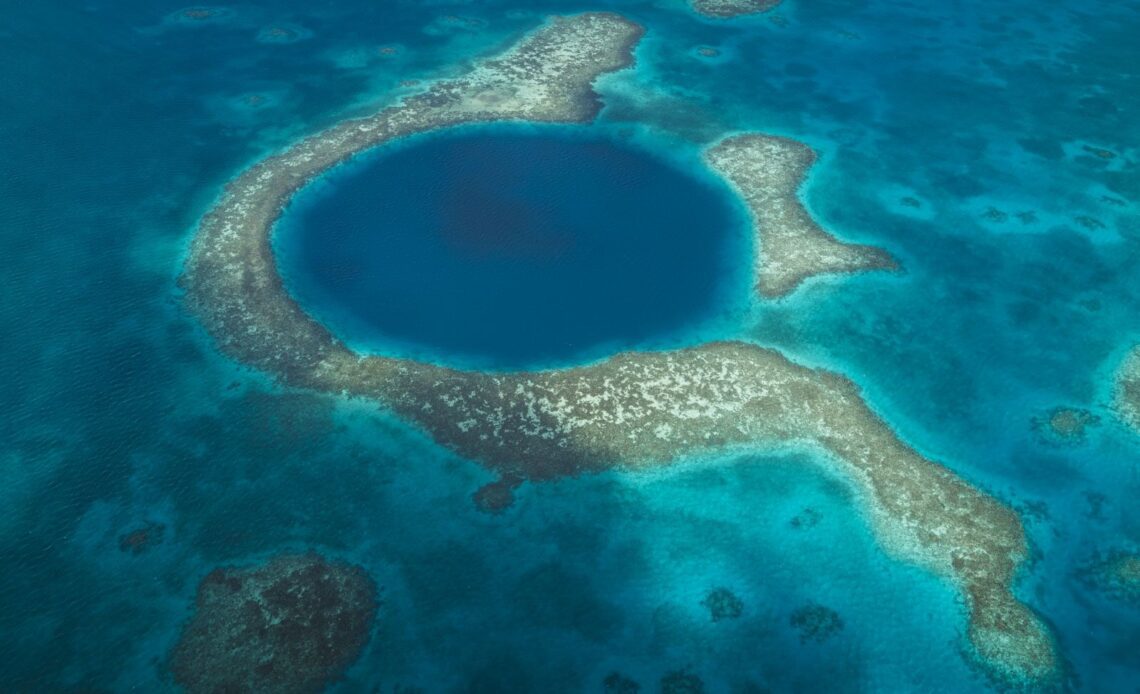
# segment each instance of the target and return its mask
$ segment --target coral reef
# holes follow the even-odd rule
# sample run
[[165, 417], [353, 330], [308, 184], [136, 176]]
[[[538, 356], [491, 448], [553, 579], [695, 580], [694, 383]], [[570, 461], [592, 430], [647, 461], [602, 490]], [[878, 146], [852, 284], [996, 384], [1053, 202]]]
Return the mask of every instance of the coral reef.
[[320, 692], [356, 660], [368, 640], [377, 607], [375, 585], [360, 567], [326, 560], [315, 554], [277, 556], [262, 565], [247, 569], [220, 568], [209, 573], [198, 586], [195, 611], [171, 654], [170, 668], [176, 682], [192, 694], [224, 692]]
[[604, 694], [636, 694], [641, 690], [640, 686], [637, 682], [622, 674], [615, 671], [607, 675], [603, 681], [603, 690]]
[[1108, 149], [1086, 145], [1082, 145], [1082, 151], [1101, 159], [1110, 160], [1116, 158], [1116, 153]]
[[165, 534], [166, 526], [162, 523], [149, 521], [119, 536], [118, 541], [120, 551], [137, 555], [141, 554], [162, 543]]
[[259, 43], [276, 44], [285, 44], [292, 43], [309, 38], [313, 33], [309, 30], [299, 26], [284, 24], [265, 27], [258, 32], [256, 39]]
[[1091, 519], [1101, 521], [1105, 519], [1103, 512], [1105, 506], [1108, 502], [1108, 498], [1106, 494], [1091, 490], [1087, 490], [1082, 494], [1085, 498], [1089, 508], [1085, 515]]
[[822, 513], [812, 508], [806, 507], [790, 521], [790, 525], [795, 529], [803, 529], [815, 527], [822, 519]]
[[844, 625], [841, 617], [835, 610], [815, 603], [808, 603], [792, 612], [789, 618], [789, 622], [799, 633], [801, 642], [805, 643], [809, 641], [823, 642], [842, 629]]
[[496, 481], [482, 486], [474, 493], [473, 498], [477, 508], [484, 512], [494, 514], [502, 513], [514, 503], [514, 491], [524, 480], [520, 477], [509, 473]]
[[1009, 213], [992, 206], [989, 206], [982, 214], [982, 218], [993, 223], [1005, 223], [1009, 217]]
[[1055, 407], [1047, 412], [1032, 419], [1031, 424], [1034, 431], [1043, 442], [1050, 445], [1076, 445], [1084, 442], [1087, 436], [1087, 430], [1099, 424], [1100, 418], [1088, 410], [1070, 407]]
[[705, 16], [724, 19], [740, 16], [765, 12], [779, 5], [782, 0], [690, 0], [691, 5], [695, 11]]
[[1083, 566], [1077, 571], [1077, 578], [1088, 588], [1099, 591], [1113, 599], [1140, 607], [1140, 553], [1116, 550], [1105, 555], [1097, 553]]
[[1073, 218], [1075, 222], [1083, 228], [1089, 231], [1098, 231], [1107, 228], [1107, 225], [1103, 222], [1095, 218], [1088, 215], [1079, 215]]
[[743, 611], [743, 601], [726, 587], [718, 587], [709, 592], [701, 604], [709, 610], [710, 616], [714, 622], [729, 619], [739, 618]]
[[164, 20], [164, 24], [170, 25], [193, 26], [199, 26], [219, 23], [231, 19], [234, 14], [233, 10], [225, 7], [193, 6], [178, 10], [167, 15]]
[[686, 670], [679, 670], [670, 672], [663, 676], [660, 683], [660, 688], [661, 694], [701, 694], [705, 691], [703, 682], [698, 676]]
[[1140, 345], [1127, 355], [1117, 371], [1114, 398], [1114, 408], [1119, 418], [1140, 434]]
[[763, 297], [775, 298], [787, 295], [809, 277], [831, 273], [850, 273], [871, 270], [894, 270], [899, 266], [890, 255], [875, 247], [844, 243], [822, 229], [803, 206], [798, 196], [798, 190], [816, 157], [810, 147], [790, 139], [757, 134], [743, 134], [726, 139], [706, 150], [705, 158], [709, 166], [726, 178], [744, 200], [754, 220], [759, 251], [755, 256], [756, 288]]
[[205, 7], [193, 7], [180, 11], [179, 16], [187, 20], [200, 21], [212, 18], [218, 13], [214, 9]]

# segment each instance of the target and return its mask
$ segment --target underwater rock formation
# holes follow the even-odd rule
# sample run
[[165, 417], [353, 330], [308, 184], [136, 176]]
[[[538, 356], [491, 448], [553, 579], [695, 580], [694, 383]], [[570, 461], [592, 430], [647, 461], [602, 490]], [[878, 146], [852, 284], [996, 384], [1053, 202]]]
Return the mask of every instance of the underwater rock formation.
[[198, 586], [195, 611], [171, 654], [170, 668], [176, 682], [192, 694], [226, 692], [320, 692], [356, 660], [369, 638], [377, 607], [376, 586], [360, 567], [329, 561], [312, 553], [303, 555], [281, 555], [251, 569], [219, 568], [207, 575]]

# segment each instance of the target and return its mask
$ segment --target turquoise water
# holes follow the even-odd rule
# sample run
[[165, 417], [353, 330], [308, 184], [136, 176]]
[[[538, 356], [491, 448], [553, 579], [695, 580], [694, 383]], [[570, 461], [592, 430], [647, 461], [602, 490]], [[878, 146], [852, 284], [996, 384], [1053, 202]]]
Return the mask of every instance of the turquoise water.
[[[365, 565], [383, 588], [383, 605], [372, 642], [337, 691], [418, 686], [428, 691], [597, 691], [604, 675], [618, 669], [654, 692], [665, 673], [686, 668], [715, 692], [745, 691], [749, 683], [780, 691], [986, 691], [990, 685], [963, 660], [960, 606], [942, 581], [883, 555], [844, 482], [805, 456], [772, 454], [699, 461], [650, 476], [617, 473], [520, 488], [516, 507], [496, 518], [476, 512], [469, 496], [489, 476], [365, 404], [288, 391], [221, 357], [180, 302], [176, 279], [193, 226], [236, 172], [301, 135], [394, 99], [401, 80], [451, 74], [464, 59], [495, 50], [552, 11], [615, 8], [649, 26], [635, 70], [600, 81], [606, 107], [596, 128], [668, 159], [733, 129], [757, 129], [807, 140], [822, 154], [803, 197], [825, 225], [847, 238], [882, 245], [900, 258], [907, 272], [816, 282], [782, 303], [760, 303], [736, 320], [735, 333], [851, 375], [902, 437], [1022, 511], [1036, 555], [1018, 590], [1055, 628], [1076, 690], [1134, 691], [1139, 674], [1140, 608], [1107, 598], [1073, 578], [1093, 552], [1140, 545], [1140, 445], [1106, 410], [1109, 371], [1126, 346], [1140, 340], [1140, 186], [1135, 2], [784, 2], [777, 16], [724, 23], [697, 19], [679, 2], [421, 2], [241, 5], [215, 22], [189, 26], [163, 21], [177, 3], [93, 0], [85, 3], [14, 3], [0, 17], [0, 140], [6, 157], [0, 185], [3, 454], [0, 511], [0, 689], [7, 691], [173, 691], [163, 662], [192, 606], [195, 586], [215, 565], [250, 562], [283, 550], [312, 548]], [[1054, 405], [1084, 406], [1102, 418], [1083, 445], [1057, 448], [1034, 434], [1031, 419]], [[837, 610], [845, 627], [826, 641], [801, 643], [789, 615], [809, 601]], [[745, 604], [740, 619], [713, 622], [700, 603], [718, 585], [731, 588]], [[148, 522], [165, 524], [161, 543], [140, 554], [120, 551], [119, 536]], [[258, 41], [274, 25], [293, 27], [294, 42]]]
[[745, 308], [751, 281], [751, 230], [742, 205], [729, 189], [694, 161], [692, 171], [589, 128], [498, 126], [466, 129], [379, 152], [322, 178], [291, 204], [275, 234], [277, 261], [290, 290], [306, 310], [359, 350], [505, 369], [572, 362], [632, 348], [658, 346], [679, 334], [700, 331]]

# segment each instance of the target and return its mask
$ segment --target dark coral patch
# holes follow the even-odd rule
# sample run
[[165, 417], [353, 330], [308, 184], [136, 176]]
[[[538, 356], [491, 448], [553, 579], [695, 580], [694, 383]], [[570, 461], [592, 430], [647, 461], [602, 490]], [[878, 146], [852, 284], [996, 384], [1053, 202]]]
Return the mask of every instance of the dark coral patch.
[[1096, 553], [1077, 572], [1076, 577], [1086, 588], [1100, 592], [1112, 599], [1140, 607], [1140, 553], [1117, 550], [1106, 554]]
[[843, 628], [844, 624], [842, 618], [835, 610], [816, 603], [809, 603], [793, 611], [789, 619], [790, 623], [799, 633], [801, 642], [805, 643], [809, 641], [823, 642]]
[[1110, 150], [1103, 148], [1085, 145], [1081, 148], [1084, 152], [1092, 155], [1100, 159], [1109, 160], [1116, 158], [1116, 153]]
[[692, 7], [699, 13], [705, 16], [720, 19], [728, 19], [739, 16], [766, 12], [779, 4], [781, 0], [691, 0]]
[[162, 23], [168, 26], [183, 26], [187, 27], [219, 24], [232, 19], [235, 13], [232, 9], [224, 7], [208, 6], [191, 6], [167, 14]]
[[701, 604], [709, 610], [711, 618], [714, 622], [726, 619], [734, 619], [740, 617], [743, 611], [743, 601], [726, 587], [719, 587], [710, 591]]
[[1084, 442], [1089, 428], [1097, 426], [1100, 422], [1100, 418], [1087, 410], [1069, 407], [1056, 407], [1032, 419], [1032, 429], [1041, 441], [1049, 445], [1076, 445]]
[[637, 682], [622, 674], [615, 671], [606, 676], [603, 682], [603, 690], [604, 694], [636, 694], [641, 690], [640, 686]]
[[501, 513], [514, 504], [514, 491], [523, 481], [521, 477], [514, 475], [505, 475], [498, 480], [480, 487], [473, 495], [473, 499], [477, 508], [484, 513], [497, 514]]
[[274, 44], [283, 44], [294, 43], [311, 37], [312, 33], [309, 29], [297, 25], [287, 24], [280, 24], [264, 27], [258, 32], [256, 39], [259, 43]]
[[818, 511], [810, 507], [805, 507], [802, 511], [791, 519], [790, 524], [793, 529], [805, 529], [815, 527], [822, 519], [822, 514]]
[[1088, 215], [1080, 215], [1075, 217], [1074, 216], [1074, 221], [1083, 228], [1090, 231], [1098, 231], [1107, 228], [1107, 225], [1103, 222], [1095, 218]]
[[320, 692], [356, 660], [369, 638], [377, 607], [376, 586], [361, 567], [327, 560], [314, 553], [299, 555], [281, 555], [259, 566], [244, 569], [220, 568], [209, 573], [199, 584], [194, 613], [171, 654], [170, 665], [175, 681], [189, 692]]
[[701, 694], [705, 691], [703, 681], [696, 675], [685, 670], [679, 670], [668, 673], [661, 679], [661, 690], [662, 694]]
[[212, 8], [198, 7], [183, 9], [177, 14], [180, 18], [191, 21], [204, 21], [213, 18], [216, 14], [216, 10]]
[[166, 528], [165, 524], [149, 521], [121, 535], [118, 539], [120, 551], [128, 552], [134, 555], [139, 555], [160, 544], [163, 540]]
[[1006, 222], [1009, 217], [1009, 213], [992, 206], [990, 206], [982, 213], [981, 217], [987, 221], [1000, 224]]

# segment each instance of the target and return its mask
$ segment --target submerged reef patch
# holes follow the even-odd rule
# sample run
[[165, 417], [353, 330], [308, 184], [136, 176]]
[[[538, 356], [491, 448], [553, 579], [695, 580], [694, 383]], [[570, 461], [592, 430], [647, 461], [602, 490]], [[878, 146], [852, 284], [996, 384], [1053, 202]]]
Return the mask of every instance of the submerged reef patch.
[[660, 682], [660, 690], [662, 694], [702, 694], [705, 690], [703, 681], [695, 674], [686, 670], [679, 670], [670, 672], [663, 676]]
[[809, 603], [793, 611], [789, 617], [789, 622], [798, 632], [802, 644], [810, 641], [822, 642], [843, 629], [844, 623], [838, 612], [825, 606], [815, 603]]
[[1071, 407], [1056, 407], [1031, 419], [1032, 429], [1043, 443], [1054, 446], [1065, 446], [1078, 445], [1084, 442], [1089, 428], [1097, 426], [1100, 422], [1100, 418], [1088, 410]]
[[765, 12], [779, 5], [782, 0], [690, 0], [691, 5], [695, 11], [705, 16], [726, 19], [738, 16]]
[[220, 23], [233, 18], [234, 10], [224, 7], [200, 6], [192, 6], [175, 11], [166, 16], [163, 23], [168, 25], [199, 26], [209, 24]]
[[812, 528], [819, 524], [822, 519], [822, 514], [818, 511], [810, 507], [806, 507], [800, 513], [793, 517], [789, 523], [792, 528], [798, 530]]
[[641, 689], [640, 685], [634, 680], [617, 671], [608, 674], [603, 681], [603, 690], [604, 694], [637, 694]]
[[265, 27], [258, 31], [256, 38], [257, 42], [269, 44], [283, 44], [294, 43], [311, 37], [312, 33], [309, 29], [297, 25], [289, 24], [277, 24]]
[[368, 640], [377, 607], [376, 586], [360, 567], [329, 561], [313, 553], [278, 556], [261, 565], [248, 569], [220, 568], [211, 572], [199, 583], [195, 611], [171, 654], [170, 668], [176, 682], [192, 694], [200, 692], [321, 692], [356, 660]]
[[1077, 578], [1088, 588], [1099, 591], [1111, 598], [1140, 608], [1140, 553], [1117, 550], [1104, 555], [1097, 553], [1077, 571]]
[[[948, 577], [960, 590], [969, 613], [969, 638], [981, 660], [1002, 677], [1033, 682], [1054, 678], [1058, 661], [1051, 635], [1040, 619], [1011, 593], [1017, 569], [1029, 552], [1019, 516], [945, 468], [914, 451], [866, 404], [857, 385], [840, 374], [798, 365], [778, 352], [742, 342], [717, 342], [669, 352], [627, 352], [594, 364], [557, 370], [499, 373], [460, 370], [418, 361], [355, 354], [297, 306], [283, 286], [270, 245], [271, 229], [284, 205], [305, 182], [361, 151], [410, 134], [467, 123], [512, 120], [589, 122], [601, 107], [591, 85], [599, 75], [630, 65], [641, 27], [615, 14], [595, 13], [554, 19], [502, 54], [480, 62], [464, 77], [434, 83], [424, 92], [366, 118], [345, 121], [253, 166], [236, 177], [198, 227], [181, 281], [186, 300], [225, 353], [291, 386], [372, 399], [428, 432], [438, 443], [498, 474], [504, 482], [480, 495], [491, 512], [507, 502], [515, 484], [614, 468], [646, 469], [696, 454], [761, 446], [797, 447], [819, 452], [854, 485], [882, 544], [890, 553]], [[730, 175], [761, 223], [766, 253], [781, 264], [761, 266], [761, 287], [766, 295], [781, 296], [809, 275], [892, 265], [882, 251], [839, 243], [817, 227], [794, 196], [812, 156], [809, 149], [784, 138], [734, 136], [712, 148], [713, 164]], [[751, 156], [772, 157], [759, 164], [748, 163]]]
[[743, 612], [743, 601], [729, 589], [724, 587], [718, 587], [709, 592], [701, 604], [709, 610], [711, 619], [715, 622], [727, 619], [739, 618]]
[[144, 553], [163, 542], [166, 529], [166, 525], [162, 523], [153, 521], [148, 521], [139, 526], [134, 528], [120, 535], [118, 541], [120, 551], [129, 553], [133, 555], [139, 555]]
[[505, 474], [496, 480], [481, 487], [473, 494], [473, 499], [477, 508], [485, 513], [496, 514], [501, 513], [514, 504], [514, 490], [523, 483], [523, 479], [517, 475]]
[[1122, 421], [1140, 433], [1140, 347], [1135, 347], [1126, 357], [1117, 372], [1114, 399], [1114, 409]]
[[725, 139], [707, 150], [704, 156], [709, 165], [726, 179], [744, 200], [753, 219], [760, 251], [755, 256], [756, 288], [763, 297], [776, 298], [787, 295], [808, 278], [819, 274], [860, 272], [871, 270], [893, 270], [898, 268], [896, 261], [883, 250], [870, 246], [844, 243], [822, 229], [803, 206], [796, 192], [817, 157], [809, 146], [786, 138], [755, 134], [744, 134]]

